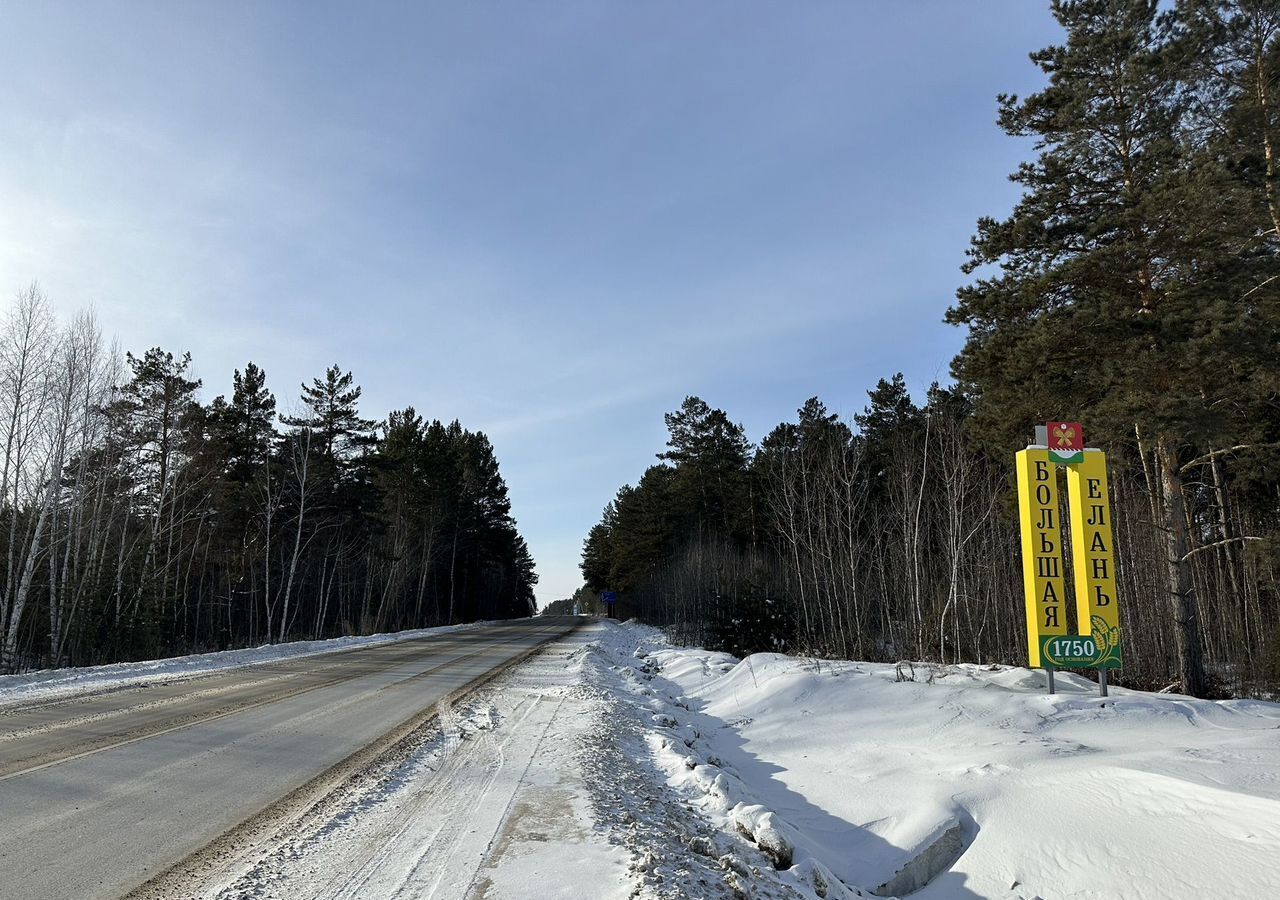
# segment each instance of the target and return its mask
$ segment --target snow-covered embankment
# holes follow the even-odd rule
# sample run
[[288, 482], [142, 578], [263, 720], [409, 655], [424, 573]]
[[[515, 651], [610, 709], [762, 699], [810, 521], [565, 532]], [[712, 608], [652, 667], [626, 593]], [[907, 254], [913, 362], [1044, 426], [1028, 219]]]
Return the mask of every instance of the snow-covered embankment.
[[1019, 668], [962, 666], [918, 670], [917, 681], [899, 681], [894, 665], [816, 661], [763, 653], [739, 662], [728, 655], [671, 647], [657, 631], [630, 624], [608, 628], [599, 644], [620, 697], [647, 722], [652, 757], [672, 787], [716, 829], [710, 853], [730, 874], [727, 881], [749, 897], [766, 886], [807, 896], [909, 895], [920, 898], [1175, 898], [1280, 896], [1280, 704], [1251, 701], [1216, 702], [1114, 689], [1109, 700], [1098, 699], [1095, 685], [1076, 676], [1060, 675], [1058, 696], [1045, 696], [1042, 674]]

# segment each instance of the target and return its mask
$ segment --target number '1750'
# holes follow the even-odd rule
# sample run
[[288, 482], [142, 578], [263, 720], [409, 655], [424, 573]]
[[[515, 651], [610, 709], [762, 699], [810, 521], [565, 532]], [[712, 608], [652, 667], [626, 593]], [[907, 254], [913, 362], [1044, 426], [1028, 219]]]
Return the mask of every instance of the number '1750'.
[[1053, 640], [1050, 644], [1050, 651], [1053, 656], [1060, 658], [1090, 658], [1096, 655], [1097, 649], [1095, 641], [1091, 638], [1061, 638]]

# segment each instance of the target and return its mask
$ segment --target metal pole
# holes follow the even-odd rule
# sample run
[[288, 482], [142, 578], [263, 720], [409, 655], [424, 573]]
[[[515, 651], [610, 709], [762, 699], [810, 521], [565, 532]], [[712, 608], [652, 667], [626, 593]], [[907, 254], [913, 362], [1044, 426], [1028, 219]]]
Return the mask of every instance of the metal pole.
[[1046, 668], [1048, 683], [1048, 692], [1051, 696], [1056, 693], [1055, 688], [1054, 669], [1050, 664], [1044, 668]]
[[1108, 676], [1106, 668], [1101, 668], [1098, 670], [1099, 674], [1099, 695], [1104, 698], [1108, 697]]

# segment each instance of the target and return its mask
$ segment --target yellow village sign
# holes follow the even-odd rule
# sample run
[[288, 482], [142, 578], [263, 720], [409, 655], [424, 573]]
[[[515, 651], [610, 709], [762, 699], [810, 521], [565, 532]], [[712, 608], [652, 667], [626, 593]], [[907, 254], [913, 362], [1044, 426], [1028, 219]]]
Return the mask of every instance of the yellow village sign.
[[[1031, 667], [1056, 668], [1098, 668], [1104, 679], [1106, 670], [1122, 664], [1110, 501], [1105, 452], [1083, 448], [1083, 433], [1079, 423], [1050, 423], [1046, 429], [1046, 445], [1032, 446], [1016, 454], [1029, 660]], [[1068, 632], [1066, 579], [1063, 561], [1063, 526], [1058, 498], [1057, 471], [1060, 464], [1066, 466], [1077, 634]]]

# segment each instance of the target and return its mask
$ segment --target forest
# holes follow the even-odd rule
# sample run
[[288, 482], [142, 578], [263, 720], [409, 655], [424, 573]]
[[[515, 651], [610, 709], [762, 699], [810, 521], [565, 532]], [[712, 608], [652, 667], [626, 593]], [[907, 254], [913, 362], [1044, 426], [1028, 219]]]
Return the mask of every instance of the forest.
[[531, 614], [534, 610], [532, 558], [515, 522], [493, 447], [484, 434], [423, 417], [412, 408], [394, 411], [380, 422], [360, 415], [361, 387], [336, 364], [300, 389], [294, 415], [279, 415], [263, 369], [251, 362], [233, 373], [232, 392], [202, 404], [190, 356], [153, 348], [136, 357], [107, 343], [90, 313], [60, 324], [38, 284], [19, 291], [0, 329], [0, 533], [3, 598], [0, 602], [0, 673], [64, 665], [87, 665], [288, 640], [384, 631]]
[[1046, 85], [1032, 95], [998, 97], [998, 124], [1035, 152], [1009, 176], [1023, 196], [1007, 215], [979, 219], [955, 300], [938, 314], [967, 333], [948, 386], [935, 385], [917, 404], [900, 375], [878, 382], [861, 412], [844, 422], [815, 397], [754, 445], [728, 414], [692, 396], [668, 416], [669, 446], [634, 485], [621, 488], [585, 541], [582, 564], [587, 590], [620, 590], [622, 613], [669, 627], [678, 638], [742, 653], [763, 650], [865, 659], [1026, 664], [1013, 456], [1046, 420], [1082, 420], [1089, 445], [1109, 450], [1116, 528], [1119, 600], [1126, 640], [1122, 684], [1208, 696], [1274, 696], [1280, 688], [1280, 142], [1280, 5], [1269, 1], [1061, 0], [1052, 4], [1064, 41], [1030, 54]]

